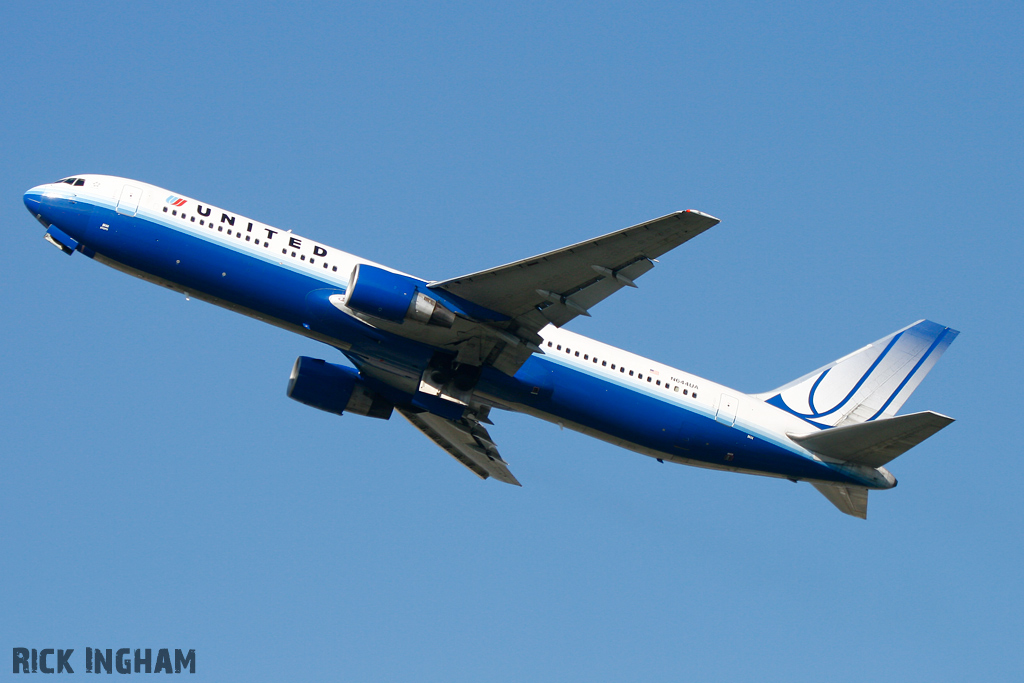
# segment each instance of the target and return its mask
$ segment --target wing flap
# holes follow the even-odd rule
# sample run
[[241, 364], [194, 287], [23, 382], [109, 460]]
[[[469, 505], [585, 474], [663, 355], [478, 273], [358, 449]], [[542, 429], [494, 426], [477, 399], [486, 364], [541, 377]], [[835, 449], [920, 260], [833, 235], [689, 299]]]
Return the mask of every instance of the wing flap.
[[475, 474], [483, 479], [492, 477], [499, 481], [518, 486], [522, 486], [508, 469], [507, 464], [500, 456], [490, 436], [484, 427], [465, 418], [456, 421], [447, 419], [427, 412], [415, 412], [402, 408], [396, 409], [413, 425]]
[[790, 438], [804, 447], [820, 455], [877, 468], [884, 465], [939, 431], [955, 420], [931, 411], [926, 411], [892, 418], [852, 424], [803, 435], [789, 434]]

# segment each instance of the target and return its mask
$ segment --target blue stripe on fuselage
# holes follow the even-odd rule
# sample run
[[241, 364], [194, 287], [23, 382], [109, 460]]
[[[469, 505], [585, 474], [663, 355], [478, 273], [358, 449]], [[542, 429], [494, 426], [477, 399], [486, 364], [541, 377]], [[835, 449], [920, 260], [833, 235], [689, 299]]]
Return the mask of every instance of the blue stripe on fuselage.
[[[484, 373], [482, 389], [510, 402], [522, 404], [536, 410], [666, 455], [700, 461], [713, 465], [777, 474], [789, 477], [822, 479], [850, 483], [857, 483], [826, 465], [753, 434], [717, 422], [712, 415], [582, 370], [578, 367], [535, 355], [528, 359], [515, 376], [516, 386], [512, 386], [501, 373], [494, 371]], [[732, 453], [732, 460], [724, 460], [727, 453]]]
[[[61, 212], [59, 225], [63, 224], [95, 253], [110, 260], [175, 284], [185, 291], [218, 299], [256, 312], [290, 325], [326, 335], [352, 346], [353, 352], [413, 367], [425, 367], [432, 353], [428, 346], [380, 331], [330, 306], [324, 297], [314, 296], [318, 292], [341, 293], [346, 285], [335, 280], [325, 280], [280, 264], [285, 258], [276, 258], [269, 248], [266, 255], [245, 243], [234, 249], [228, 239], [219, 240], [177, 229], [171, 218], [168, 225], [141, 216], [131, 217], [118, 214], [111, 208], [95, 205], [91, 212]], [[314, 309], [311, 304], [327, 304]]]
[[[252, 310], [297, 327], [306, 326], [352, 346], [350, 354], [386, 360], [406, 368], [425, 368], [433, 348], [374, 328], [339, 311], [327, 321], [308, 305], [317, 291], [344, 291], [345, 285], [334, 278], [321, 279], [299, 270], [269, 250], [243, 243], [234, 248], [229, 240], [181, 229], [172, 218], [118, 215], [111, 206], [95, 206], [87, 212], [81, 204], [61, 212], [56, 224], [101, 256], [180, 286], [183, 290], [203, 294]], [[481, 381], [480, 390], [513, 404], [519, 404], [557, 420], [578, 424], [609, 436], [660, 453], [716, 465], [799, 478], [809, 478], [858, 483], [827, 466], [765, 438], [719, 423], [698, 405], [689, 407], [617, 381], [540, 354], [530, 357], [513, 378], [487, 367]]]

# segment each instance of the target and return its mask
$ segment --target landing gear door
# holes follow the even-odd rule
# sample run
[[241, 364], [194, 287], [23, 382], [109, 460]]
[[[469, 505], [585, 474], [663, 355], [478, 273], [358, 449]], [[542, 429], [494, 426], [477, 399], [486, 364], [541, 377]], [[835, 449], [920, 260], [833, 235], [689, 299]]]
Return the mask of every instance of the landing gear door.
[[116, 209], [117, 214], [129, 216], [135, 216], [139, 205], [141, 194], [141, 189], [127, 184], [123, 187]]
[[721, 423], [725, 424], [729, 426], [733, 426], [735, 422], [737, 410], [737, 399], [726, 394], [722, 394], [719, 399], [719, 403], [716, 415], [716, 420]]

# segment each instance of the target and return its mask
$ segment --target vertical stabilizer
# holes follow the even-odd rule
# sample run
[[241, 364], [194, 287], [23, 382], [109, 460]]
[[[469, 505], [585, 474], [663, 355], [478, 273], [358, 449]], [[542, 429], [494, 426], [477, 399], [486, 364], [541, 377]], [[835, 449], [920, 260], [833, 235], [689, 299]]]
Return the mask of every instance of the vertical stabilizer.
[[766, 402], [789, 412], [820, 428], [859, 423], [894, 416], [899, 409], [957, 335], [958, 331], [927, 320], [917, 322], [773, 391], [757, 396]]

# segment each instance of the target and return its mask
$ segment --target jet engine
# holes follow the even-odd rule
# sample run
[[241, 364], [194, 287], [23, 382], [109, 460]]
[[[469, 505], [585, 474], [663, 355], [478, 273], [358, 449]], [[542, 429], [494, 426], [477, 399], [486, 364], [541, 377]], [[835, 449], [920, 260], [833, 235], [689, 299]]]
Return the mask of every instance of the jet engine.
[[435, 299], [419, 291], [416, 286], [422, 283], [413, 278], [366, 264], [357, 264], [351, 274], [344, 304], [349, 308], [371, 316], [398, 323], [409, 320], [451, 329], [455, 319], [455, 314]]
[[394, 405], [368, 388], [355, 370], [347, 367], [328, 363], [326, 361], [309, 357], [298, 357], [292, 370], [287, 391], [288, 397], [306, 405], [328, 412], [341, 415], [345, 412], [386, 420], [390, 418]]

